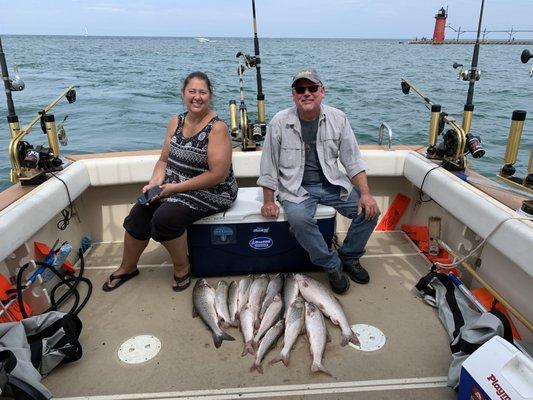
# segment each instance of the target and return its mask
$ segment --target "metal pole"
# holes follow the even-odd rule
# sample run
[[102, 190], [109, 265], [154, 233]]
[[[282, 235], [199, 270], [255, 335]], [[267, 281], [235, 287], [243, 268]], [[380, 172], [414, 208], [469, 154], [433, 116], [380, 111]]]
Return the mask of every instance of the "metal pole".
[[11, 85], [9, 77], [8, 69], [2, 45], [1, 38], [0, 39], [0, 65], [2, 73], [2, 77], [4, 84], [7, 101], [8, 114], [8, 118], [16, 116], [16, 114], [11, 91]]

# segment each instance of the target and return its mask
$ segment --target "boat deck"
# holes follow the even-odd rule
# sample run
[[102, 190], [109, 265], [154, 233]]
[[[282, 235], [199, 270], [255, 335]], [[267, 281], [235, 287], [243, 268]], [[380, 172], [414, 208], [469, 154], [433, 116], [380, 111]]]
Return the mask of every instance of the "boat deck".
[[[325, 399], [454, 399], [456, 393], [446, 386], [446, 376], [451, 358], [447, 337], [434, 309], [424, 303], [413, 288], [419, 277], [425, 274], [428, 268], [425, 260], [402, 232], [374, 232], [362, 262], [372, 275], [369, 285], [352, 284], [351, 290], [340, 298], [350, 323], [363, 323], [376, 326], [383, 331], [387, 339], [385, 346], [376, 352], [367, 353], [339, 345], [341, 330], [326, 321], [332, 340], [326, 347], [324, 362], [334, 377], [310, 372], [311, 360], [308, 343], [304, 336], [299, 338], [292, 352], [288, 368], [280, 363], [269, 367], [268, 362], [282, 346], [282, 339], [263, 361], [264, 374], [248, 372], [253, 360], [250, 355], [241, 358], [242, 335], [235, 327], [227, 331], [237, 339], [233, 342], [224, 341], [220, 349], [215, 349], [210, 333], [200, 319], [192, 319], [192, 286], [184, 292], [176, 293], [171, 290], [171, 263], [165, 250], [156, 243], [151, 243], [140, 260], [140, 275], [115, 291], [105, 294], [100, 286], [120, 261], [122, 253], [122, 243], [95, 244], [86, 257], [86, 276], [93, 282], [94, 290], [89, 303], [79, 315], [84, 325], [81, 338], [84, 354], [81, 360], [58, 368], [42, 381], [57, 398], [112, 399], [178, 399], [191, 398], [214, 399], [258, 398]], [[149, 362], [136, 365], [127, 365], [118, 360], [117, 349], [127, 338], [143, 334], [154, 335], [162, 341], [161, 352]], [[325, 281], [324, 274], [312, 273], [318, 279]], [[218, 279], [209, 279], [213, 286]]]

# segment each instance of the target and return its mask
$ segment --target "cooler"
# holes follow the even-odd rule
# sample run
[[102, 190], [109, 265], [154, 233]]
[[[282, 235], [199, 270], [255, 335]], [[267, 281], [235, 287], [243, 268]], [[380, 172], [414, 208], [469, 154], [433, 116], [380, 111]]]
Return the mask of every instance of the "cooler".
[[[289, 271], [304, 271], [317, 268], [310, 261], [307, 253], [297, 242], [291, 231], [282, 207], [277, 219], [262, 217], [260, 211], [263, 204], [262, 188], [256, 187], [239, 188], [238, 197], [233, 206], [227, 212], [216, 214], [198, 221], [189, 227], [187, 231], [188, 236], [189, 258], [192, 274], [197, 277], [266, 273]], [[319, 228], [329, 247], [335, 231], [335, 210], [329, 206], [318, 205], [315, 217], [318, 221]]]
[[463, 362], [461, 373], [458, 400], [484, 400], [488, 399], [509, 400], [533, 400], [533, 361], [508, 342], [499, 336], [495, 336], [484, 344]]

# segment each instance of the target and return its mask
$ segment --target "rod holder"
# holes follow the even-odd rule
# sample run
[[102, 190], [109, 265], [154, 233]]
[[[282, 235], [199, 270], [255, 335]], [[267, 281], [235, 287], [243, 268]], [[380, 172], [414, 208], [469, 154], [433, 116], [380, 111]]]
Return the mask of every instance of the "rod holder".
[[258, 113], [258, 122], [261, 124], [265, 124], [265, 114], [266, 116], [265, 109], [265, 100], [264, 95], [260, 96], [258, 95], [257, 105]]
[[468, 135], [470, 131], [473, 114], [474, 106], [473, 104], [466, 104], [464, 107], [463, 118], [462, 123], [462, 127], [466, 135]]
[[504, 177], [512, 177], [516, 171], [513, 165], [516, 163], [519, 147], [525, 119], [527, 113], [523, 110], [515, 110], [512, 115], [512, 119], [509, 131], [508, 140], [504, 157], [504, 165], [499, 173]]
[[235, 138], [238, 136], [238, 124], [237, 120], [238, 116], [236, 101], [235, 100], [231, 100], [230, 99], [229, 104], [230, 122], [231, 136]]
[[431, 104], [431, 115], [429, 127], [429, 146], [427, 150], [427, 157], [433, 157], [436, 153], [437, 148], [436, 147], [438, 131], [439, 131], [439, 123], [441, 110], [441, 106], [437, 104]]
[[59, 149], [59, 143], [57, 133], [57, 129], [55, 121], [55, 118], [53, 114], [46, 114], [44, 117], [44, 121], [46, 133], [50, 147], [54, 156], [55, 157], [59, 157], [60, 150]]

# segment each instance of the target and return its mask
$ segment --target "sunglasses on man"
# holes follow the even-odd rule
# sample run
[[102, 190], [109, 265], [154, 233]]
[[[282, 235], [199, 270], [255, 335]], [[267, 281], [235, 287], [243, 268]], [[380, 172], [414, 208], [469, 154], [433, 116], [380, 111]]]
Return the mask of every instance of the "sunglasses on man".
[[318, 91], [318, 90], [321, 85], [315, 84], [316, 85], [302, 86], [297, 86], [293, 87], [294, 91], [298, 94], [304, 94], [307, 89], [309, 92], [310, 93], [314, 93]]

